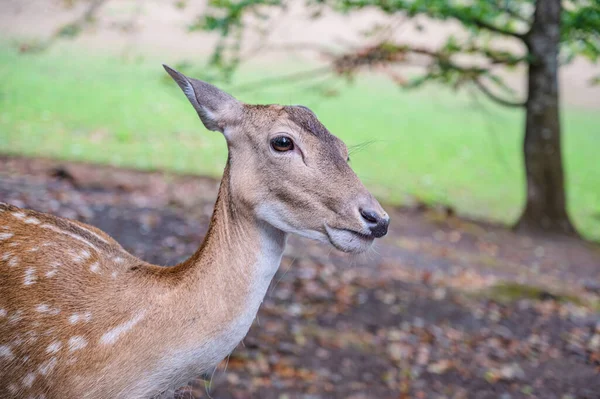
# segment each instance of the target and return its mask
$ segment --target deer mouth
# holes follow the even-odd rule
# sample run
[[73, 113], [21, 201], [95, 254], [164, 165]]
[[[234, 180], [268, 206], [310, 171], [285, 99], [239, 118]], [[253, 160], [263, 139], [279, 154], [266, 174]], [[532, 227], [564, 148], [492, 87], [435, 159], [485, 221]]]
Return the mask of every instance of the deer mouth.
[[349, 229], [343, 229], [331, 227], [326, 224], [325, 227], [329, 241], [335, 248], [343, 252], [356, 253], [364, 252], [370, 248], [375, 238], [372, 234], [365, 234], [365, 233]]

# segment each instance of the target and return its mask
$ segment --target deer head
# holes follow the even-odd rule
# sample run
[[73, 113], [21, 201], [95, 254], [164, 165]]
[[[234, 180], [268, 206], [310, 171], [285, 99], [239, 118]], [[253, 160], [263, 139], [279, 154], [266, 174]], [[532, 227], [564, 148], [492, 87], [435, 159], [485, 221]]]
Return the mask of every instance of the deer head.
[[348, 164], [349, 159], [347, 146], [327, 130], [312, 111], [304, 106], [252, 105], [245, 104], [208, 83], [187, 77], [165, 65], [167, 71], [179, 85], [193, 106], [207, 129], [221, 132], [225, 137], [229, 151], [229, 163], [231, 200], [235, 207], [253, 215], [258, 220], [265, 222], [282, 231], [330, 243], [339, 250], [347, 252], [363, 252], [370, 247], [374, 239], [386, 235], [390, 218], [378, 202], [367, 190]]

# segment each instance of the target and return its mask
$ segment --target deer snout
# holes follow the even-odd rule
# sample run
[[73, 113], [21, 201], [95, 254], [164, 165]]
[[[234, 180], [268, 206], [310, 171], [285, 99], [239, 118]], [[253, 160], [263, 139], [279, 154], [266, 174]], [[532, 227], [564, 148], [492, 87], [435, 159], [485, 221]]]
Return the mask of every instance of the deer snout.
[[361, 208], [359, 211], [362, 217], [367, 224], [370, 230], [374, 237], [379, 238], [385, 236], [387, 233], [390, 219], [388, 215], [384, 212], [380, 213], [372, 209], [366, 208], [367, 209]]
[[359, 205], [359, 212], [362, 219], [369, 229], [374, 238], [379, 238], [385, 236], [388, 230], [390, 219], [389, 215], [385, 212], [377, 200], [376, 200], [370, 195], [369, 198]]
[[366, 208], [367, 209], [360, 208], [360, 214], [369, 227], [374, 237], [378, 238], [382, 237], [387, 234], [387, 230], [390, 223], [390, 218], [387, 213], [384, 212], [380, 213], [372, 209]]

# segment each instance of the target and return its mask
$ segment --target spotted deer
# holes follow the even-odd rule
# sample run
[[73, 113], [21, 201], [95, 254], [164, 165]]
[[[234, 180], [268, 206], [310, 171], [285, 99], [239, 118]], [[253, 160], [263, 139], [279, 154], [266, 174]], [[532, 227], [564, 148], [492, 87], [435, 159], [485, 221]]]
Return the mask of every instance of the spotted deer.
[[287, 237], [291, 233], [328, 243], [342, 251], [357, 253], [366, 251], [375, 239], [387, 233], [389, 217], [348, 165], [348, 148], [321, 124], [313, 112], [304, 106], [250, 105], [241, 102], [210, 84], [189, 78], [165, 65], [166, 70], [184, 92], [207, 129], [221, 132], [226, 140], [229, 153], [208, 232], [201, 246], [188, 260], [171, 267], [161, 267], [147, 263], [126, 252], [114, 239], [95, 227], [80, 222], [0, 203], [0, 398], [142, 398], [165, 397], [194, 377], [210, 371], [233, 350], [248, 332], [282, 257]]

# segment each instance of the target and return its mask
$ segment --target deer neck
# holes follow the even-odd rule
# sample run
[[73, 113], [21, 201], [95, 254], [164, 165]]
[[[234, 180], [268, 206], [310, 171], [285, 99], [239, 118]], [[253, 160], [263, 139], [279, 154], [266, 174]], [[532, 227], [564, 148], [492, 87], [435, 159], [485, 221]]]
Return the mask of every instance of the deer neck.
[[227, 352], [223, 356], [233, 349], [245, 335], [250, 327], [263, 300], [269, 285], [279, 266], [286, 242], [286, 234], [270, 225], [258, 220], [251, 214], [236, 204], [231, 195], [229, 160], [221, 182], [218, 196], [209, 229], [203, 244], [191, 258], [174, 268], [174, 272], [184, 275], [178, 288], [177, 299], [191, 304], [184, 321], [195, 332], [202, 335], [201, 341], [206, 338], [217, 346], [222, 346]]
[[[248, 332], [271, 281], [279, 266], [286, 240], [286, 233], [259, 221], [249, 212], [236, 204], [231, 194], [229, 161], [227, 162], [208, 232], [201, 247], [187, 260], [173, 267], [152, 267], [147, 270], [151, 278], [141, 282], [144, 289], [141, 296], [146, 298], [145, 323], [149, 333], [145, 340], [134, 339], [128, 349], [139, 354], [134, 367], [138, 367], [141, 377], [134, 382], [124, 379], [122, 385], [129, 393], [128, 397], [152, 397], [162, 390], [177, 388], [199, 374], [209, 372], [236, 347]], [[154, 284], [160, 289], [152, 289], [150, 284]], [[138, 296], [135, 300], [142, 303], [142, 298]]]

